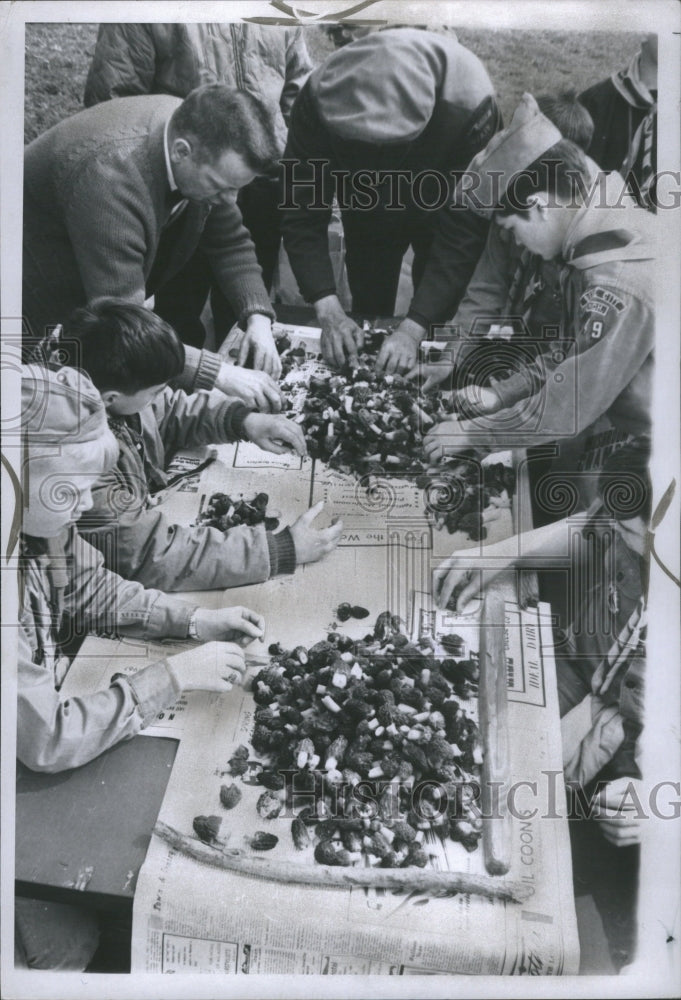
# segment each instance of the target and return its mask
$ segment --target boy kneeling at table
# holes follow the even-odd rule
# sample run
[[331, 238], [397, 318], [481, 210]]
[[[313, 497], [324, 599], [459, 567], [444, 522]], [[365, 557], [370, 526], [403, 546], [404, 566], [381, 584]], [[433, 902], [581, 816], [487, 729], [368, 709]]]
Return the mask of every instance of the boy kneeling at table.
[[151, 501], [151, 491], [164, 487], [169, 480], [163, 468], [178, 449], [246, 439], [275, 454], [291, 451], [304, 457], [307, 447], [300, 427], [284, 416], [254, 412], [241, 402], [203, 391], [190, 395], [170, 389], [168, 383], [184, 370], [184, 346], [172, 327], [150, 311], [120, 299], [100, 299], [74, 312], [62, 334], [61, 353], [73, 353], [68, 362], [85, 370], [103, 397], [111, 430], [119, 445], [118, 463], [99, 479], [93, 490], [93, 508], [81, 521], [80, 532], [104, 554], [106, 565], [127, 578], [168, 591], [192, 591], [235, 587], [264, 581], [276, 575], [293, 573], [297, 565], [315, 562], [335, 548], [342, 532], [341, 521], [318, 531], [311, 524], [323, 507], [319, 504], [304, 513], [290, 526], [274, 534], [259, 526], [238, 525], [224, 532], [213, 527], [176, 525]]
[[455, 604], [459, 611], [489, 583], [510, 567], [546, 566], [547, 557], [563, 560], [575, 552], [580, 556], [571, 588], [580, 587], [575, 613], [565, 629], [556, 629], [555, 648], [564, 769], [571, 820], [589, 820], [570, 824], [576, 884], [583, 879], [600, 912], [616, 969], [632, 960], [635, 944], [635, 915], [639, 846], [643, 831], [640, 744], [643, 722], [649, 533], [652, 491], [648, 469], [649, 441], [644, 435], [621, 445], [606, 460], [597, 485], [600, 496], [579, 520], [564, 519], [485, 547], [482, 573], [475, 571], [465, 553], [454, 553], [438, 570], [437, 602], [441, 608]]
[[[243, 607], [207, 610], [125, 580], [104, 568], [102, 556], [79, 536], [75, 522], [91, 505], [93, 483], [114, 465], [119, 451], [98, 392], [86, 376], [67, 367], [55, 371], [31, 364], [22, 369], [23, 470], [24, 509], [19, 544], [19, 604], [17, 700], [17, 756], [22, 764], [36, 771], [56, 772], [83, 765], [120, 741], [132, 738], [175, 701], [183, 690], [200, 689], [227, 693], [246, 668], [242, 646], [263, 635], [263, 617]], [[108, 688], [87, 696], [62, 698], [58, 692], [68, 668], [60, 647], [74, 630], [144, 639], [196, 638], [197, 647], [159, 660], [130, 675], [114, 674]], [[95, 950], [98, 935], [90, 918], [68, 906], [29, 900], [16, 900], [17, 942], [23, 946], [23, 960], [32, 968], [84, 969]]]

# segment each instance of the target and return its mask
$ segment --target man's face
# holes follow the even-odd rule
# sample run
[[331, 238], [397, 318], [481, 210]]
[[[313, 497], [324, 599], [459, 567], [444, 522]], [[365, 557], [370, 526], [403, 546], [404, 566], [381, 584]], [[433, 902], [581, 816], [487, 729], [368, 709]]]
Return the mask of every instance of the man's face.
[[235, 204], [240, 188], [249, 184], [258, 175], [248, 165], [241, 155], [232, 150], [227, 150], [215, 159], [208, 158], [184, 139], [176, 139], [172, 144], [170, 156], [174, 178], [181, 193], [192, 201], [213, 206]]
[[570, 222], [570, 214], [566, 208], [558, 204], [548, 206], [535, 199], [524, 214], [496, 215], [495, 220], [502, 228], [512, 233], [517, 242], [546, 260], [551, 260], [560, 254], [565, 235]]

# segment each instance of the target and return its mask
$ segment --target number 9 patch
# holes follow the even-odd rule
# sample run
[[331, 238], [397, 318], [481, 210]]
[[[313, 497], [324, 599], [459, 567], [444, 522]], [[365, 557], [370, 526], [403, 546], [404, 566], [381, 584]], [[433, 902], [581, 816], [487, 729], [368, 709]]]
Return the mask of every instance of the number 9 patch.
[[580, 308], [586, 315], [583, 320], [582, 329], [583, 336], [592, 340], [599, 340], [604, 332], [605, 319], [610, 315], [612, 321], [617, 315], [626, 311], [627, 305], [615, 292], [599, 285], [586, 290], [580, 298]]

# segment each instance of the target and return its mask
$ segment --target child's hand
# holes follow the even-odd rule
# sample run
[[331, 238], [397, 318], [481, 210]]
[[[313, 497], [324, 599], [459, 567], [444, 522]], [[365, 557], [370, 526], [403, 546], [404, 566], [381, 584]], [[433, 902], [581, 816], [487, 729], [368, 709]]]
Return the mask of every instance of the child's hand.
[[265, 372], [247, 369], [232, 364], [222, 363], [214, 386], [226, 395], [235, 397], [241, 400], [248, 406], [264, 412], [279, 412], [282, 407], [282, 397], [276, 382]]
[[480, 595], [482, 590], [482, 575], [480, 571], [473, 568], [460, 566], [461, 560], [458, 554], [454, 553], [434, 572], [433, 587], [435, 600], [438, 607], [443, 610], [447, 608], [450, 600], [456, 591], [455, 611], [463, 612], [468, 602]]
[[594, 816], [604, 837], [612, 844], [619, 847], [635, 845], [641, 842], [644, 798], [642, 782], [634, 778], [622, 777], [610, 782], [601, 790], [596, 805]]
[[246, 365], [249, 355], [252, 355], [253, 368], [264, 372], [277, 381], [281, 374], [281, 361], [275, 345], [272, 333], [271, 321], [268, 317], [260, 314], [253, 314], [248, 319], [245, 333], [241, 341], [237, 361], [238, 366]]
[[230, 691], [234, 684], [241, 682], [246, 666], [243, 652], [237, 645], [227, 642], [207, 642], [200, 646], [184, 652], [167, 657], [166, 664], [177, 691], [202, 690], [224, 692]]
[[308, 453], [304, 435], [300, 426], [282, 415], [270, 415], [258, 413], [251, 413], [243, 420], [243, 429], [246, 439], [254, 443], [262, 449], [279, 455], [290, 450], [303, 457]]
[[261, 639], [264, 634], [265, 621], [262, 616], [247, 608], [238, 606], [212, 610], [204, 608], [198, 608], [195, 613], [194, 620], [196, 631], [200, 641], [205, 642], [216, 640], [233, 643], [237, 643], [241, 646], [247, 645], [255, 639]]
[[326, 529], [316, 529], [312, 527], [312, 522], [321, 511], [323, 507], [323, 500], [302, 514], [289, 528], [294, 542], [297, 564], [301, 565], [318, 561], [335, 548], [341, 537], [343, 526], [342, 521], [339, 520]]

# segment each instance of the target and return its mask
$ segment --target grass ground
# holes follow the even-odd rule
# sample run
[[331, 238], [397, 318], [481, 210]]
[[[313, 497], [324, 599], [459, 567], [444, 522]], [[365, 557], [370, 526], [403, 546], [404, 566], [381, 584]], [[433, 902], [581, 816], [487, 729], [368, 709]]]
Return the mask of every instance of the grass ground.
[[[579, 91], [605, 77], [626, 63], [637, 48], [639, 36], [630, 34], [503, 30], [493, 32], [457, 28], [458, 38], [482, 59], [496, 87], [504, 119], [508, 121], [522, 93], [527, 90], [534, 94], [554, 92], [572, 85]], [[85, 79], [96, 41], [97, 24], [35, 23], [26, 25], [25, 86], [25, 138], [27, 142], [65, 117], [81, 109]], [[311, 56], [319, 63], [334, 47], [320, 28], [312, 26], [305, 29]]]

